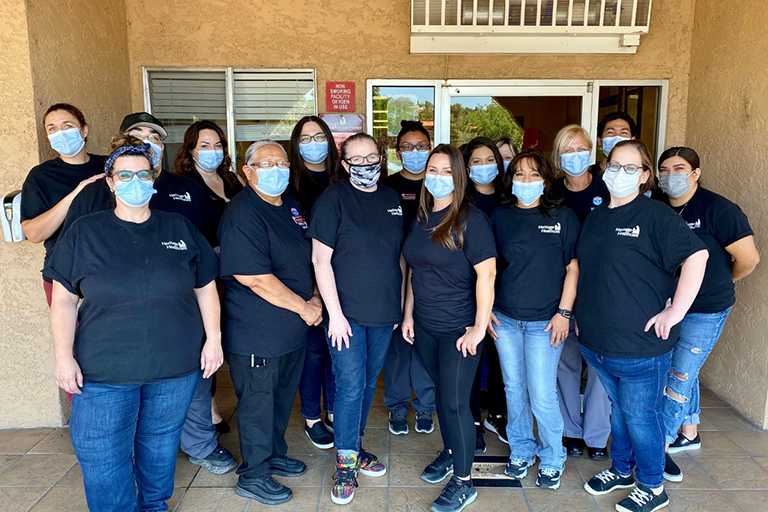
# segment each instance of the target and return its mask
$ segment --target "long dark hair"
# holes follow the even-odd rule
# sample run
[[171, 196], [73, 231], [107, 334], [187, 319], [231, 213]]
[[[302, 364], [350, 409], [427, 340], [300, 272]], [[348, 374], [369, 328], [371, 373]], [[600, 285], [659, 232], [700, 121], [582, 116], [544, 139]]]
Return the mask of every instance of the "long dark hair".
[[185, 133], [182, 146], [176, 156], [174, 164], [174, 173], [189, 177], [197, 175], [193, 153], [198, 141], [199, 135], [202, 130], [212, 130], [219, 136], [223, 151], [224, 157], [216, 172], [230, 187], [238, 190], [241, 186], [235, 173], [231, 171], [232, 161], [228, 151], [228, 143], [224, 132], [215, 122], [208, 120], [201, 120], [193, 123], [189, 126]]
[[[454, 146], [447, 144], [440, 144], [431, 151], [425, 168], [429, 169], [429, 163], [433, 156], [439, 154], [447, 155], [449, 158], [454, 186], [453, 199], [446, 213], [431, 233], [431, 239], [433, 243], [439, 244], [450, 250], [457, 250], [464, 247], [464, 236], [467, 220], [467, 211], [469, 207], [469, 201], [465, 192], [468, 177], [464, 164], [464, 159], [460, 151]], [[424, 186], [421, 193], [419, 209], [417, 216], [417, 222], [421, 224], [427, 223], [434, 204], [434, 198]]]
[[[463, 149], [463, 158], [467, 176], [469, 176], [470, 164], [470, 160], [473, 152], [480, 147], [485, 147], [492, 151], [495, 160], [498, 168], [498, 174], [494, 179], [492, 183], [494, 188], [494, 194], [499, 195], [503, 186], [502, 181], [504, 175], [503, 158], [500, 153], [498, 147], [494, 141], [486, 137], [476, 137], [467, 143]], [[466, 179], [466, 193], [470, 201], [474, 203], [477, 194], [475, 184], [471, 179]]]
[[[356, 133], [344, 141], [341, 145], [341, 154], [334, 171], [331, 175], [331, 183], [345, 180], [349, 178], [349, 174], [343, 166], [342, 161], [347, 157], [349, 149], [349, 145], [355, 142], [370, 141], [376, 146], [378, 152], [381, 156], [381, 151], [375, 139], [366, 133]], [[384, 169], [384, 163], [382, 159], [381, 164]]]
[[325, 167], [323, 171], [329, 174], [329, 178], [334, 173], [338, 162], [338, 153], [331, 130], [325, 122], [320, 118], [311, 114], [300, 119], [295, 126], [290, 137], [289, 150], [291, 176], [290, 180], [292, 189], [294, 196], [298, 201], [302, 195], [301, 186], [303, 180], [309, 176], [309, 170], [300, 154], [300, 139], [302, 130], [304, 125], [310, 122], [316, 123], [325, 135], [328, 146], [328, 155], [325, 161]]
[[541, 152], [529, 149], [521, 152], [516, 155], [510, 163], [507, 173], [504, 175], [503, 180], [501, 199], [502, 204], [509, 205], [516, 205], [517, 199], [512, 193], [512, 185], [516, 171], [522, 161], [527, 161], [531, 167], [537, 170], [544, 180], [544, 192], [540, 200], [539, 209], [542, 214], [548, 217], [553, 213], [562, 202], [555, 191], [556, 177], [554, 170], [546, 158]]

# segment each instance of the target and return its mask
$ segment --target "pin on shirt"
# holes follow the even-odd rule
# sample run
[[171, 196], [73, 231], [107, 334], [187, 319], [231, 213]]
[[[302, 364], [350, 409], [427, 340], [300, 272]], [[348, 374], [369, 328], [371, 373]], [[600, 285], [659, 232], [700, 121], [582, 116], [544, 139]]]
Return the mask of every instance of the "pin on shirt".
[[303, 216], [301, 216], [299, 211], [295, 208], [291, 208], [291, 213], [293, 221], [304, 229], [308, 229], [308, 225]]

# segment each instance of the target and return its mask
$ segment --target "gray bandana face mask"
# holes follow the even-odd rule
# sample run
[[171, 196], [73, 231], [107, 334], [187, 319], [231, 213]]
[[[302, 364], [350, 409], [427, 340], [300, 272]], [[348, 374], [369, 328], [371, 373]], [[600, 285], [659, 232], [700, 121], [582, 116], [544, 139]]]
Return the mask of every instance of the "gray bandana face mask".
[[381, 162], [375, 164], [359, 165], [349, 165], [350, 177], [352, 183], [361, 188], [372, 188], [377, 182], [381, 172]]

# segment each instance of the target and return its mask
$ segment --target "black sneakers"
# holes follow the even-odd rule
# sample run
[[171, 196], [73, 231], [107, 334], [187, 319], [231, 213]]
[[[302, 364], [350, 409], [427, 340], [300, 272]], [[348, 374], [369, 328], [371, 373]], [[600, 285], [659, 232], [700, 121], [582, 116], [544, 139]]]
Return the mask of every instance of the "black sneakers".
[[268, 475], [263, 476], [246, 482], [238, 481], [236, 488], [236, 494], [243, 497], [255, 500], [266, 505], [276, 505], [284, 503], [291, 499], [293, 491]]
[[432, 512], [458, 512], [462, 510], [476, 499], [477, 493], [471, 480], [463, 481], [454, 475], [443, 489], [440, 495], [432, 504], [430, 508]]
[[475, 453], [485, 453], [487, 449], [486, 444], [484, 440], [484, 430], [482, 425], [478, 423], [475, 423], [476, 433], [476, 442]]
[[302, 475], [307, 472], [307, 467], [305, 463], [299, 460], [284, 456], [270, 458], [268, 461], [270, 468], [270, 473], [274, 475], [289, 477], [297, 477]]
[[690, 440], [681, 433], [679, 433], [675, 441], [669, 446], [668, 453], [673, 454], [684, 451], [691, 450], [697, 450], [701, 448], [701, 442], [700, 435], [698, 435], [692, 440]]
[[669, 454], [670, 453], [665, 453], [665, 466], [663, 474], [663, 478], [671, 482], [679, 482], [683, 481], [683, 475], [682, 471]]
[[527, 461], [520, 459], [515, 459], [508, 462], [505, 468], [505, 475], [511, 478], [518, 480], [524, 479], [527, 475], [527, 471], [528, 465]]
[[328, 431], [332, 433], [334, 432], [334, 426], [333, 421], [329, 417], [327, 412], [325, 418], [323, 421]]
[[537, 486], [542, 488], [556, 490], [560, 487], [562, 472], [552, 468], [540, 468], [538, 472], [536, 483]]
[[416, 420], [415, 429], [417, 433], [428, 434], [434, 432], [434, 423], [431, 414], [427, 413], [420, 413], [416, 412]]
[[580, 457], [583, 455], [584, 445], [584, 441], [581, 439], [569, 437], [563, 437], [563, 446], [565, 447], [566, 451], [568, 457]]
[[197, 458], [190, 456], [188, 458], [191, 463], [202, 467], [206, 469], [211, 473], [219, 475], [224, 474], [234, 469], [237, 465], [233, 455], [220, 444], [218, 444], [211, 454], [204, 458]]
[[443, 480], [449, 475], [453, 473], [453, 461], [452, 456], [446, 448], [443, 451], [439, 452], [437, 458], [426, 467], [422, 473], [421, 478], [425, 481], [433, 484], [438, 483]]
[[587, 447], [589, 458], [593, 460], [599, 461], [608, 460], [608, 452], [607, 447], [603, 448], [597, 448]]
[[507, 419], [502, 415], [494, 415], [488, 414], [484, 421], [484, 426], [490, 431], [496, 434], [500, 441], [505, 444], [509, 444], [506, 431], [507, 427]]
[[409, 427], [405, 415], [400, 413], [390, 412], [389, 415], [389, 431], [394, 435], [405, 435], [409, 433]]
[[633, 475], [621, 476], [615, 468], [612, 467], [597, 474], [584, 485], [584, 489], [589, 493], [593, 495], [602, 495], [607, 494], [617, 489], [623, 489], [635, 486], [636, 481]]
[[306, 423], [304, 429], [307, 436], [315, 447], [322, 449], [331, 449], [334, 445], [334, 434], [328, 430], [325, 424], [321, 421], [317, 421], [312, 427], [307, 426]]
[[637, 486], [628, 497], [618, 503], [615, 507], [618, 512], [654, 512], [663, 508], [669, 504], [669, 499], [667, 493], [663, 490], [659, 495], [655, 495], [651, 490], [642, 484], [638, 484]]

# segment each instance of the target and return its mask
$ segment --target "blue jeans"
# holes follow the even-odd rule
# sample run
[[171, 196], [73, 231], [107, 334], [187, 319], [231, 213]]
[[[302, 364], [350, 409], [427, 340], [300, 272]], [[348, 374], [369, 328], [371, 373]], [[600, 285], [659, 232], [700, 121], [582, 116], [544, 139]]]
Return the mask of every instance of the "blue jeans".
[[307, 339], [307, 348], [299, 388], [299, 393], [302, 417], [309, 420], [321, 419], [321, 396], [326, 413], [333, 414], [335, 398], [335, 382], [333, 374], [331, 357], [325, 339], [324, 329], [318, 326], [310, 327]]
[[171, 498], [174, 488], [174, 475], [182, 426], [201, 372], [195, 372], [185, 377], [160, 380], [142, 385], [114, 385], [85, 382], [79, 394], [73, 395], [70, 428], [71, 442], [82, 470], [87, 503], [90, 510], [99, 512], [168, 511], [166, 501]]
[[[509, 441], [511, 460], [525, 461], [531, 466], [535, 461], [537, 455], [540, 459], [540, 469], [550, 468], [560, 471], [564, 469], [566, 453], [562, 444], [563, 424], [557, 391], [557, 373], [559, 360], [563, 345], [556, 348], [550, 345], [551, 332], [544, 332], [549, 321], [521, 321], [510, 318], [495, 310], [493, 310], [501, 325], [495, 327], [498, 337], [495, 341], [503, 377], [507, 404], [507, 434]], [[541, 445], [533, 435], [533, 415], [537, 422]]]
[[666, 392], [663, 404], [663, 410], [666, 438], [666, 443], [673, 443], [682, 424], [695, 425], [700, 424], [700, 410], [699, 373], [719, 338], [731, 309], [712, 314], [696, 313], [687, 313], [682, 321], [679, 340], [673, 349], [671, 367], [667, 380], [667, 388], [685, 399], [684, 403], [672, 398]]
[[336, 382], [336, 397], [334, 409], [334, 429], [335, 445], [340, 456], [359, 452], [368, 414], [373, 400], [377, 380], [385, 359], [394, 326], [376, 327], [368, 327], [350, 323], [352, 334], [348, 349], [342, 344], [342, 350], [331, 346], [331, 338], [326, 338], [332, 358], [333, 371]]
[[635, 468], [637, 481], [653, 490], [663, 485], [664, 451], [664, 428], [662, 410], [663, 389], [666, 383], [666, 376], [670, 365], [672, 350], [659, 356], [644, 358], [621, 358], [604, 356], [581, 345], [581, 351], [584, 358], [594, 369], [601, 381], [611, 402], [611, 443], [610, 450], [613, 466], [621, 475], [629, 475]]

